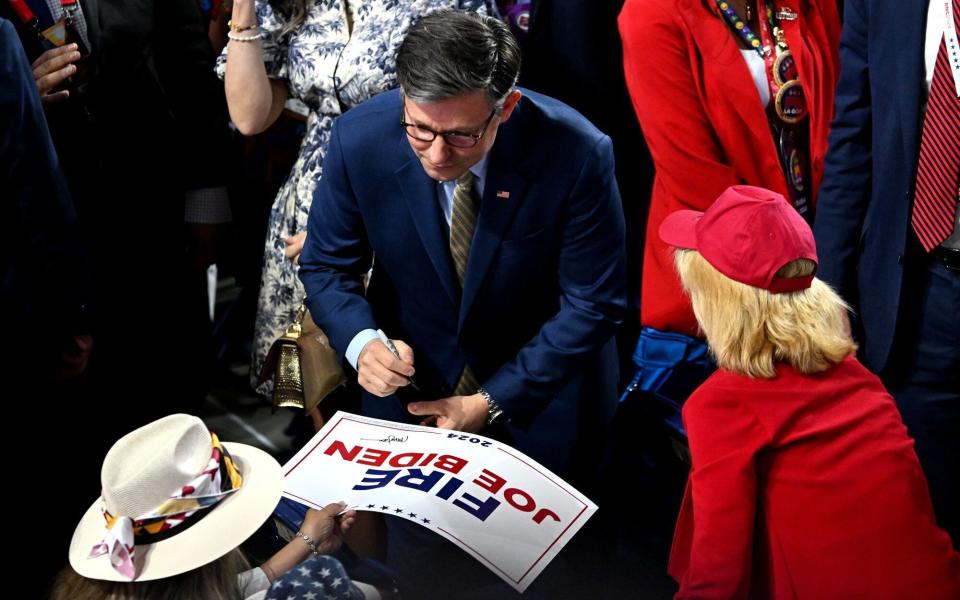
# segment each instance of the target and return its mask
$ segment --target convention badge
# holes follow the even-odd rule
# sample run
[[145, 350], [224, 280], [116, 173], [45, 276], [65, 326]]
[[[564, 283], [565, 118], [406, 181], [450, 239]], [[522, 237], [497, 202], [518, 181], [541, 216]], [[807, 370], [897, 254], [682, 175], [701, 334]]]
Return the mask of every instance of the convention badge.
[[788, 128], [782, 128], [780, 136], [780, 149], [788, 182], [793, 190], [797, 192], [803, 192], [806, 187], [806, 180], [802, 163], [802, 157], [797, 143], [795, 134]]
[[795, 124], [806, 118], [808, 111], [807, 104], [803, 88], [798, 80], [784, 82], [776, 94], [775, 101], [775, 110], [778, 117], [784, 122], [788, 124]]
[[55, 47], [61, 47], [66, 43], [67, 35], [65, 20], [61, 19], [46, 29], [41, 32], [42, 37]]
[[792, 203], [799, 214], [806, 216], [808, 209], [807, 194], [809, 177], [805, 156], [798, 142], [796, 132], [790, 128], [784, 127], [780, 131], [778, 148], [784, 173]]
[[774, 26], [772, 31], [776, 46], [780, 51], [784, 51], [789, 50], [789, 46], [786, 40], [784, 30], [778, 25]]
[[780, 53], [775, 60], [773, 68], [773, 79], [777, 86], [783, 86], [789, 81], [798, 80], [799, 76], [795, 60], [791, 51], [787, 50]]

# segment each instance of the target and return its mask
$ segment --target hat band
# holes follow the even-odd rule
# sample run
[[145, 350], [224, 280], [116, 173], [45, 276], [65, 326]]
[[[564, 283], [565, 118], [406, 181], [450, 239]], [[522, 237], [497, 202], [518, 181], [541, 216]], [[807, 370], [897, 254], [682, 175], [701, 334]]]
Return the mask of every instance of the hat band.
[[789, 278], [774, 276], [766, 290], [772, 293], [786, 293], [804, 290], [810, 287], [815, 276], [814, 274], [801, 277], [793, 277]]

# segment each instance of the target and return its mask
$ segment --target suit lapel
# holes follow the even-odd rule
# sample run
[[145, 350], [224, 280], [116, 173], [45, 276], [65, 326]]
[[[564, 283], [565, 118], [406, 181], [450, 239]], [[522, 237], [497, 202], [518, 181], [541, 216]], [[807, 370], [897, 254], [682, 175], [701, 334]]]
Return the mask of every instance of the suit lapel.
[[[746, 62], [741, 54], [738, 42], [714, 3], [709, 1], [706, 11], [700, 2], [694, 2], [685, 7], [683, 17], [688, 23], [703, 62], [701, 73], [694, 73], [702, 92], [707, 92], [704, 97], [710, 96], [713, 102], [722, 102], [726, 113], [732, 115], [741, 130], [751, 138], [754, 148], [765, 148], [772, 153], [776, 153], [766, 119], [756, 117], [765, 111]], [[709, 89], [714, 85], [720, 88], [716, 94], [709, 94]]]
[[437, 197], [437, 183], [426, 174], [419, 162], [413, 154], [404, 138], [399, 141], [407, 147], [405, 153], [409, 155], [409, 160], [395, 172], [400, 187], [418, 234], [444, 288], [454, 305], [459, 301], [460, 293], [449, 249], [449, 235], [447, 226], [444, 222]]
[[896, 74], [897, 88], [903, 91], [897, 94], [903, 140], [904, 158], [911, 166], [910, 173], [910, 181], [914, 180], [921, 128], [921, 105], [924, 92], [925, 69], [924, 58], [924, 42], [926, 34], [926, 3], [921, 7], [913, 3], [893, 3], [888, 8], [898, 13], [891, 16], [897, 24], [889, 29], [901, 39], [890, 47], [896, 48]]
[[461, 326], [478, 294], [486, 274], [517, 209], [522, 201], [528, 184], [527, 180], [518, 169], [524, 155], [522, 151], [522, 139], [523, 119], [521, 106], [517, 106], [509, 121], [500, 127], [497, 139], [491, 151], [480, 209], [466, 270], [459, 322]]

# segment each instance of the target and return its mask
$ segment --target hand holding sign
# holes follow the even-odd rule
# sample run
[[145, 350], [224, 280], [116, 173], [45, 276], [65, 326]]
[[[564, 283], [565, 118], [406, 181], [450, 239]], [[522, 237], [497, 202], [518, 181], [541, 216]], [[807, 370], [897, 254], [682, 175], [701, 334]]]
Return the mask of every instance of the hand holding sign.
[[591, 501], [542, 466], [511, 447], [476, 434], [401, 424], [342, 413], [337, 413], [311, 441], [284, 466], [285, 480], [284, 496], [308, 505], [320, 506], [342, 497], [352, 507], [410, 520], [455, 543], [520, 592], [531, 583], [597, 509]]

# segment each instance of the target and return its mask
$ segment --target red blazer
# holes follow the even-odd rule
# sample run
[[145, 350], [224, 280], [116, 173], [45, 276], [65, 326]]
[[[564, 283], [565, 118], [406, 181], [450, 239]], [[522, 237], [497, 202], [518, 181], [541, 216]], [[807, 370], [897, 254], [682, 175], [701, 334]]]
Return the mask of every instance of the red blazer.
[[750, 379], [720, 369], [689, 398], [682, 412], [689, 436], [693, 465], [675, 534], [668, 572], [681, 583], [677, 598], [797, 598], [957, 600], [960, 596], [960, 555], [953, 549], [947, 533], [936, 527], [926, 482], [895, 403], [879, 380], [851, 356], [822, 374], [802, 375], [781, 363], [774, 379]]
[[[697, 336], [697, 325], [688, 300], [683, 294], [674, 270], [672, 252], [659, 238], [657, 231], [665, 216], [679, 209], [705, 210], [726, 187], [736, 184], [751, 184], [787, 194], [786, 183], [759, 95], [736, 40], [712, 0], [627, 0], [618, 20], [624, 48], [626, 82], [656, 169], [647, 229], [642, 283], [641, 324]], [[810, 108], [811, 171], [815, 190], [821, 180], [838, 65], [837, 52], [840, 28], [835, 0], [774, 0], [775, 7], [789, 6], [800, 14], [798, 20], [781, 22], [788, 42], [796, 60]]]

